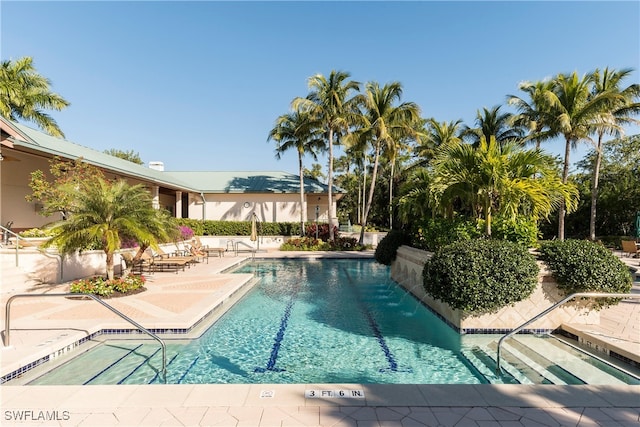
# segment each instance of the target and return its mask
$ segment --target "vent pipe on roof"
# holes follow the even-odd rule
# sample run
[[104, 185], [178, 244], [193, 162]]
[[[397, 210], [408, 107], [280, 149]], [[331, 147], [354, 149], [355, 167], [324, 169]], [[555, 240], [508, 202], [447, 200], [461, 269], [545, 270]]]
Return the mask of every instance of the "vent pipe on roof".
[[149, 168], [152, 169], [159, 171], [164, 171], [164, 163], [160, 161], [153, 161], [149, 162]]

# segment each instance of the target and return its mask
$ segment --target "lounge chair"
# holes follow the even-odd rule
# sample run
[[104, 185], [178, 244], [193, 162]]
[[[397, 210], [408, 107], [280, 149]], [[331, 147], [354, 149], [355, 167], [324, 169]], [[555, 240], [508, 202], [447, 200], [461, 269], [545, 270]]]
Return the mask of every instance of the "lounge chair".
[[622, 245], [622, 251], [627, 254], [631, 257], [638, 257], [638, 254], [640, 254], [640, 249], [637, 245], [635, 241], [631, 240], [623, 240], [621, 241]]
[[189, 249], [189, 255], [193, 257], [196, 261], [200, 260], [202, 261], [206, 260], [208, 264], [208, 259], [209, 253], [204, 249], [198, 249], [194, 246], [190, 246]]
[[149, 272], [151, 272], [151, 262], [150, 258], [147, 254], [143, 253], [142, 257], [136, 260], [134, 256], [131, 252], [124, 252], [120, 254], [122, 258], [125, 262], [126, 268], [132, 269], [131, 270], [135, 275], [136, 271], [140, 274], [144, 273], [145, 268]]
[[182, 255], [178, 252], [171, 253], [167, 253], [162, 250], [159, 246], [158, 249], [153, 251], [154, 258], [161, 260], [170, 260], [174, 261], [181, 260], [185, 260], [189, 266], [193, 263], [197, 262], [197, 258], [190, 254], [186, 254]]
[[185, 270], [192, 260], [186, 257], [180, 257], [176, 256], [172, 257], [151, 256], [145, 253], [142, 257], [144, 259], [149, 263], [149, 271], [151, 272], [162, 271], [166, 268], [175, 270], [176, 275], [180, 269]]

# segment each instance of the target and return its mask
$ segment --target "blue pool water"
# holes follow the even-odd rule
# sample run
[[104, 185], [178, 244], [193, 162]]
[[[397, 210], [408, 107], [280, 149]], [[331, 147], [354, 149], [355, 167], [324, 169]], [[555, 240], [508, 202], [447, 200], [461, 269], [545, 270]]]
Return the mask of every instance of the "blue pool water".
[[[240, 268], [237, 272], [251, 273], [260, 278], [260, 283], [213, 325], [196, 341], [167, 342], [167, 383], [424, 383], [471, 384], [488, 382], [461, 354], [460, 336], [390, 279], [388, 268], [369, 260], [304, 260], [255, 261]], [[158, 373], [161, 361], [158, 345], [152, 341], [129, 341], [123, 340], [102, 345], [77, 357], [71, 362], [36, 380], [31, 384], [137, 384], [162, 382]]]
[[[280, 260], [276, 261], [255, 261], [240, 268], [237, 272], [254, 274], [260, 282], [196, 340], [167, 340], [167, 384], [246, 383], [314, 383], [465, 384], [488, 383], [557, 384], [640, 384], [640, 375], [621, 370], [552, 337], [527, 335], [512, 337], [503, 349], [503, 375], [497, 375], [495, 359], [499, 335], [459, 335], [389, 278], [389, 269], [370, 260], [323, 260], [317, 261]], [[162, 359], [159, 343], [133, 335], [127, 339], [111, 340], [98, 345], [34, 380], [24, 379], [27, 384], [145, 384], [165, 382], [161, 374]]]

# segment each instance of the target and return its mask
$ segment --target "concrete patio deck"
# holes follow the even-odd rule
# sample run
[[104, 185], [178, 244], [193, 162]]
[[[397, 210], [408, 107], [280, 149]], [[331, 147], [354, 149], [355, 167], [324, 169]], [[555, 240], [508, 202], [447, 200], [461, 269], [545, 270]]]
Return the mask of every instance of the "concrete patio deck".
[[[123, 386], [22, 386], [12, 381], [0, 387], [2, 425], [127, 426], [466, 426], [640, 426], [640, 386], [455, 385], [296, 384], [292, 385], [161, 385]], [[222, 303], [238, 296], [237, 289], [249, 289], [252, 276], [220, 273], [245, 258], [228, 256], [209, 260], [177, 274], [166, 272], [149, 275], [146, 292], [110, 301], [118, 309], [148, 328], [188, 329]], [[64, 349], [88, 333], [104, 328], [127, 328], [128, 324], [93, 301], [80, 301], [61, 298], [29, 298], [14, 301], [11, 318], [11, 347], [2, 349], [2, 376], [41, 356]], [[640, 345], [640, 301], [625, 302], [604, 312], [606, 331], [597, 332], [614, 340]], [[290, 253], [268, 252], [257, 257], [322, 257], [323, 253]], [[65, 285], [56, 285], [43, 290], [49, 293], [66, 291]], [[349, 397], [341, 397], [337, 391], [359, 392]], [[8, 295], [2, 294], [3, 314]], [[347, 257], [355, 254], [329, 254]], [[370, 257], [371, 252], [356, 255]]]

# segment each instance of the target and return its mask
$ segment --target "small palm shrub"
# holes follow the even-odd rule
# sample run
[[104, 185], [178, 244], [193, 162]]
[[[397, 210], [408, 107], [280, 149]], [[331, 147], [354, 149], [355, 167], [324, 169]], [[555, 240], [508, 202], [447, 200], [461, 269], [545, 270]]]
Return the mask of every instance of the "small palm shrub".
[[427, 293], [457, 309], [476, 314], [495, 312], [503, 307], [522, 300], [530, 296], [536, 288], [538, 269], [535, 258], [522, 246], [512, 242], [495, 240], [474, 240], [457, 242], [438, 249], [424, 267], [423, 274], [423, 284]]
[[377, 245], [374, 256], [377, 262], [384, 265], [390, 265], [396, 258], [398, 248], [403, 245], [409, 245], [411, 241], [410, 236], [403, 232], [398, 230], [391, 230], [386, 235]]
[[628, 267], [603, 245], [584, 240], [544, 241], [540, 248], [541, 257], [548, 265], [560, 288], [567, 294], [582, 292], [628, 293], [632, 286], [632, 278]]
[[124, 294], [139, 290], [143, 287], [146, 280], [144, 276], [140, 275], [128, 275], [127, 277], [110, 280], [103, 277], [97, 277], [81, 279], [72, 282], [70, 288], [71, 293], [91, 294], [103, 297], [110, 297], [116, 292]]
[[496, 217], [492, 223], [492, 238], [497, 239], [506, 240], [517, 243], [525, 247], [530, 248], [537, 245], [539, 234], [537, 222], [527, 217], [518, 217], [515, 219], [509, 219], [498, 217]]
[[470, 240], [478, 238], [482, 235], [481, 230], [474, 220], [458, 217], [453, 219], [437, 218], [430, 218], [420, 222], [417, 227], [414, 233], [413, 244], [414, 247], [430, 251], [434, 251], [443, 246], [462, 240]]

